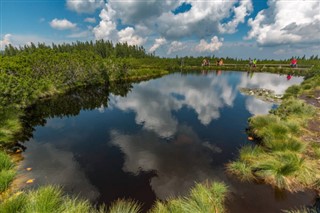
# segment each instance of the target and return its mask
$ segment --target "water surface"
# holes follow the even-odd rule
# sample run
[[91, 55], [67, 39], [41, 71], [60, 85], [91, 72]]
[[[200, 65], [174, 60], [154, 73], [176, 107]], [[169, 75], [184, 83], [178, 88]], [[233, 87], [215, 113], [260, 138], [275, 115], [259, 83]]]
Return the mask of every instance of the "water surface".
[[155, 200], [180, 195], [186, 195], [195, 182], [201, 182], [207, 180], [216, 180], [223, 181], [228, 185], [231, 192], [227, 202], [227, 208], [232, 212], [274, 212], [311, 203], [314, 197], [313, 193], [297, 193], [277, 192], [270, 187], [262, 184], [242, 183], [225, 174], [225, 164], [236, 158], [240, 147], [249, 143], [245, 130], [248, 118], [257, 114], [266, 114], [274, 105], [240, 93], [238, 89], [242, 87], [273, 89], [279, 95], [290, 85], [302, 83], [302, 77], [292, 77], [289, 82], [285, 76], [261, 73], [225, 72], [209, 72], [204, 75], [175, 73], [161, 78], [112, 88], [88, 88], [44, 101], [30, 108], [26, 119], [30, 125], [28, 130], [31, 137], [23, 144], [27, 147], [21, 167], [33, 167], [32, 172], [20, 172], [29, 178], [35, 178], [35, 183], [32, 187], [48, 184], [62, 185], [67, 192], [89, 199], [95, 203], [109, 203], [119, 198], [131, 198], [144, 204], [145, 210], [151, 207]]

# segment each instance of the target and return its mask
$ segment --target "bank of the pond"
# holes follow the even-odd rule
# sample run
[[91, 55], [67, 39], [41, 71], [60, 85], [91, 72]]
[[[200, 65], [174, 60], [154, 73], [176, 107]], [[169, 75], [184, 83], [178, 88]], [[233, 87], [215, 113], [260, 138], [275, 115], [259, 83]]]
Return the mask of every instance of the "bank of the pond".
[[304, 81], [301, 85], [288, 88], [284, 96], [282, 104], [276, 110], [272, 110], [270, 115], [256, 116], [249, 119], [249, 129], [248, 134], [256, 140], [253, 145], [241, 148], [238, 160], [228, 164], [227, 169], [230, 173], [236, 175], [241, 181], [262, 181], [275, 187], [291, 191], [301, 191], [307, 188], [319, 191], [320, 187], [320, 138], [319, 134], [320, 114], [320, 109], [318, 105], [312, 103], [319, 102], [320, 96], [320, 74], [317, 74]]

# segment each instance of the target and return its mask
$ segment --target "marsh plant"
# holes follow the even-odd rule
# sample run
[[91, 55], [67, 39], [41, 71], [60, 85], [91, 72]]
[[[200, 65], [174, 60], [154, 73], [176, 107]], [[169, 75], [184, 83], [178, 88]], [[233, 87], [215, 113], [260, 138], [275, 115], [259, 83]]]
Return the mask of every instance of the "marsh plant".
[[[257, 143], [250, 146], [245, 146], [240, 149], [238, 161], [230, 162], [227, 166], [227, 171], [237, 176], [241, 181], [253, 181], [251, 180], [263, 181], [276, 187], [281, 189], [285, 189], [291, 191], [299, 191], [308, 188], [319, 188], [316, 183], [319, 183], [320, 177], [319, 157], [320, 155], [319, 146], [313, 143], [307, 143], [303, 141], [302, 137], [308, 122], [317, 112], [316, 108], [307, 104], [301, 100], [294, 99], [291, 97], [284, 100], [280, 106], [276, 110], [272, 110], [270, 115], [261, 115], [253, 117], [249, 119], [249, 135], [255, 138]], [[293, 91], [300, 90], [301, 86], [296, 87], [292, 87], [287, 90], [287, 95]]]
[[14, 165], [10, 157], [5, 152], [1, 151], [0, 152], [0, 193], [6, 190], [9, 186], [13, 179], [15, 175]]
[[[19, 192], [4, 200], [0, 205], [0, 212], [5, 213], [19, 212], [24, 213], [44, 212], [49, 213], [63, 212], [64, 213], [101, 213], [105, 212], [112, 213], [138, 213], [142, 211], [142, 205], [132, 200], [117, 200], [108, 208], [103, 205], [97, 208], [91, 205], [88, 201], [70, 197], [70, 196], [63, 194], [62, 189], [56, 186], [45, 186], [33, 191], [25, 192]], [[211, 183], [207, 182], [203, 184], [196, 184], [187, 197], [170, 199], [164, 202], [158, 200], [149, 212], [152, 213], [177, 213], [184, 212], [188, 213], [201, 212], [223, 213], [225, 210], [224, 203], [227, 193], [227, 187], [222, 183]]]

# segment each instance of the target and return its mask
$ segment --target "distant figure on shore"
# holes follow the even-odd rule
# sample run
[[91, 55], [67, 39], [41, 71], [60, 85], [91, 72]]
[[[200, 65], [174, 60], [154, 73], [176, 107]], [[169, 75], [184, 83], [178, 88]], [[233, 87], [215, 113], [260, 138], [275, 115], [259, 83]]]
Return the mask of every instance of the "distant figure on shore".
[[249, 58], [249, 67], [252, 67], [253, 66], [253, 62], [251, 58]]
[[221, 57], [217, 62], [217, 66], [221, 66], [225, 63], [223, 63], [223, 59]]
[[202, 66], [209, 66], [210, 64], [209, 60], [205, 58], [204, 60], [203, 58]]
[[290, 67], [291, 66], [293, 68], [297, 67], [297, 59], [293, 57], [291, 61]]
[[257, 63], [257, 60], [255, 58], [253, 61], [253, 67], [256, 67]]

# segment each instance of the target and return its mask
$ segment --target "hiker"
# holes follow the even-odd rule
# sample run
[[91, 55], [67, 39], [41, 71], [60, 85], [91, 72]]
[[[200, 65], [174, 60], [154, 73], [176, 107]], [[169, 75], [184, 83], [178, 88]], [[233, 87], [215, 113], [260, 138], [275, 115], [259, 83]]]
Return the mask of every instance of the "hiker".
[[257, 63], [257, 60], [255, 58], [253, 61], [253, 67], [256, 67]]
[[223, 65], [223, 61], [222, 57], [219, 61], [219, 66], [222, 66]]
[[253, 66], [253, 62], [251, 58], [249, 58], [249, 67], [252, 67]]
[[293, 68], [297, 67], [297, 59], [293, 57], [291, 61], [290, 67], [291, 66]]
[[203, 59], [202, 66], [209, 66], [210, 64], [208, 59]]

